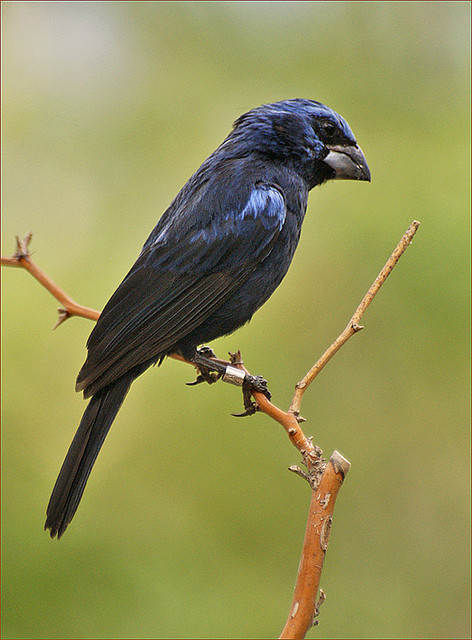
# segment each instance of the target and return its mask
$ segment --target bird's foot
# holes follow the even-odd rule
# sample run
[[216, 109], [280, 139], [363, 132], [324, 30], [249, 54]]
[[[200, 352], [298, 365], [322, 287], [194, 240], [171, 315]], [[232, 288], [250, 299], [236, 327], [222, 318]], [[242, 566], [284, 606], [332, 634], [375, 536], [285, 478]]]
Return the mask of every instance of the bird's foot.
[[[258, 410], [258, 404], [252, 400], [252, 391], [257, 391], [263, 393], [270, 401], [271, 395], [267, 387], [267, 381], [260, 376], [253, 376], [237, 368], [228, 367], [223, 379], [227, 379], [230, 375], [230, 371], [240, 380], [226, 380], [242, 386], [243, 396], [243, 400], [245, 411], [238, 414], [230, 414], [236, 417], [244, 417], [252, 415]], [[231, 365], [242, 365], [243, 363], [240, 350], [234, 353], [229, 352]]]
[[222, 374], [215, 372], [210, 371], [207, 369], [202, 368], [197, 370], [199, 371], [194, 381], [185, 383], [188, 386], [193, 386], [205, 382], [209, 384], [213, 384], [219, 380]]
[[213, 350], [210, 346], [204, 345], [202, 346], [195, 351], [197, 351], [197, 355], [202, 356], [208, 358], [216, 358], [216, 356]]
[[244, 412], [237, 414], [231, 414], [237, 417], [242, 417], [252, 415], [258, 410], [257, 403], [252, 400], [252, 391], [263, 393], [270, 401], [271, 395], [267, 387], [267, 381], [260, 376], [252, 376], [236, 366], [243, 364], [240, 352], [230, 353], [230, 362], [218, 359], [211, 348], [206, 346], [197, 349], [191, 360], [197, 369], [198, 373], [196, 381], [186, 384], [191, 386], [205, 382], [212, 384], [221, 378], [224, 381], [242, 387], [243, 394]]
[[225, 369], [227, 363], [217, 359], [211, 347], [207, 346], [203, 346], [196, 350], [196, 354], [192, 361], [194, 363], [198, 373], [195, 381], [186, 383], [189, 386], [193, 386], [205, 382], [209, 384], [212, 384], [216, 382], [224, 375]]
[[252, 415], [259, 409], [257, 403], [252, 400], [252, 392], [256, 391], [264, 394], [269, 401], [271, 398], [271, 394], [267, 386], [267, 381], [260, 376], [253, 376], [246, 373], [242, 384], [243, 400], [245, 411], [238, 414], [231, 414], [235, 417], [244, 417]]

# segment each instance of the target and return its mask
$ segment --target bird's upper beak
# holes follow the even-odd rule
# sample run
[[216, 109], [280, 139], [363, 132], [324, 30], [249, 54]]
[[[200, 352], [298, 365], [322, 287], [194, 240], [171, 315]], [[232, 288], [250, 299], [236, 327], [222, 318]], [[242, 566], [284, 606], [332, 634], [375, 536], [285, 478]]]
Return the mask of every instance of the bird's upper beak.
[[324, 158], [324, 162], [330, 166], [335, 172], [334, 179], [347, 179], [369, 181], [371, 180], [371, 174], [365, 157], [361, 149], [357, 145], [347, 146], [328, 146], [329, 151], [328, 155]]

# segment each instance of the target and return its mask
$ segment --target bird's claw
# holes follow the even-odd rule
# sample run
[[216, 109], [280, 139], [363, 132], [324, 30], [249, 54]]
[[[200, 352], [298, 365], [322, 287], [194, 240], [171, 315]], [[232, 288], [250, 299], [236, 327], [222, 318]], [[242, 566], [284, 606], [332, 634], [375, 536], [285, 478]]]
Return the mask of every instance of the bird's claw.
[[262, 393], [270, 400], [271, 398], [271, 394], [267, 387], [267, 381], [260, 376], [253, 376], [249, 374], [246, 374], [242, 387], [243, 393], [243, 399], [245, 411], [241, 413], [231, 415], [235, 417], [244, 417], [254, 415], [259, 409], [257, 403], [253, 401], [251, 395], [252, 391], [256, 391]]
[[205, 382], [209, 384], [213, 384], [219, 380], [221, 376], [221, 373], [209, 371], [209, 370], [202, 367], [198, 369], [199, 372], [195, 380], [196, 381], [184, 383], [188, 386], [193, 386]]
[[210, 346], [209, 346], [204, 345], [197, 349], [197, 351], [198, 355], [203, 356], [207, 358], [216, 358], [216, 356], [213, 350]]
[[252, 402], [251, 402], [249, 407], [243, 412], [239, 413], [231, 413], [231, 416], [236, 417], [244, 417], [253, 415], [258, 411], [258, 407], [256, 403]]
[[193, 382], [186, 382], [185, 384], [188, 386], [194, 386], [201, 383], [205, 382], [205, 378], [200, 374], [198, 374], [196, 378]]
[[269, 401], [271, 398], [271, 394], [267, 386], [267, 381], [261, 376], [252, 376], [247, 373], [245, 380], [243, 384], [243, 390], [245, 385], [248, 385], [250, 388], [250, 390], [256, 391], [264, 394]]

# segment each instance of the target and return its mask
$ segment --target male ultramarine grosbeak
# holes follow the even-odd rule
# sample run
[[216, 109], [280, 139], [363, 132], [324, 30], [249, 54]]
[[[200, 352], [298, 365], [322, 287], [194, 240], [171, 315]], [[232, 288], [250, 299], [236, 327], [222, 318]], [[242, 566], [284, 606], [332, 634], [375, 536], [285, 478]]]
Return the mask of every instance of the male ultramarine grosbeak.
[[[45, 528], [50, 530], [51, 537], [62, 535], [73, 517], [84, 490], [89, 474], [110, 427], [133, 380], [149, 367], [170, 354], [178, 354], [197, 365], [201, 372], [224, 372], [224, 365], [210, 358], [198, 345], [232, 332], [250, 320], [255, 311], [269, 298], [286, 274], [298, 242], [310, 189], [330, 179], [370, 180], [370, 173], [365, 158], [345, 120], [326, 106], [311, 100], [293, 99], [259, 107], [241, 116], [228, 136], [188, 181], [162, 216], [145, 243], [139, 257], [102, 312], [87, 342], [88, 356], [78, 376], [76, 390], [91, 398], [61, 469], [48, 506]], [[257, 388], [257, 380], [248, 381]]]

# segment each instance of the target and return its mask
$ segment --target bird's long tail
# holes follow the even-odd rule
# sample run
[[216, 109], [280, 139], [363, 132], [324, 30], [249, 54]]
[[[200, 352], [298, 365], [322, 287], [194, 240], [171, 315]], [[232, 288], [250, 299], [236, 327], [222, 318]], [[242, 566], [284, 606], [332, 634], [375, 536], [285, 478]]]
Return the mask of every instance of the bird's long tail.
[[93, 395], [84, 413], [77, 431], [65, 459], [56, 482], [48, 505], [45, 529], [49, 529], [51, 537], [56, 536], [60, 538], [73, 518], [83, 493], [90, 473], [101, 447], [136, 374], [129, 373]]

